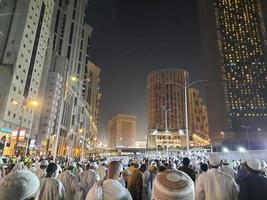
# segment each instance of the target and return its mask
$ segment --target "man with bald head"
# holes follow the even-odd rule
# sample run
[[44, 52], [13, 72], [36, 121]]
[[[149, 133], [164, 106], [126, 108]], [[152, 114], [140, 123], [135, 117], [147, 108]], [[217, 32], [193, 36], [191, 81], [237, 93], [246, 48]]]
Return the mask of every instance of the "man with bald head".
[[103, 181], [98, 181], [90, 190], [87, 195], [86, 200], [92, 200], [90, 199], [99, 200], [132, 200], [131, 194], [129, 192], [126, 188], [122, 186], [122, 184], [118, 181], [121, 176], [123, 169], [121, 162], [117, 161], [113, 161], [109, 163], [108, 168], [107, 179]]

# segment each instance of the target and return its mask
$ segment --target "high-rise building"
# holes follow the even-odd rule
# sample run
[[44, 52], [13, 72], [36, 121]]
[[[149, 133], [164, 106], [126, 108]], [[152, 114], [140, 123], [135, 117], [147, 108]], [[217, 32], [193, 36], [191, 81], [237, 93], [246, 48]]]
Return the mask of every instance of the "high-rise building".
[[100, 75], [101, 69], [91, 62], [89, 61], [86, 66], [85, 70], [83, 88], [82, 95], [83, 97], [89, 105], [90, 111], [92, 118], [90, 118], [91, 122], [91, 127], [90, 131], [91, 131], [90, 139], [91, 143], [95, 142], [97, 137], [97, 133], [98, 129], [97, 129], [99, 121], [100, 97], [101, 99], [100, 84]]
[[[52, 54], [48, 76], [46, 90], [46, 95], [51, 97], [46, 101], [42, 111], [37, 140], [38, 145], [49, 151], [54, 149], [56, 142], [55, 137], [59, 129], [60, 134], [58, 150], [60, 154], [80, 154], [83, 147], [89, 148], [91, 144], [87, 139], [91, 137], [92, 122], [92, 116], [91, 101], [83, 94], [91, 88], [88, 86], [90, 81], [87, 72], [87, 64], [89, 61], [89, 51], [91, 39], [92, 27], [85, 23], [85, 11], [88, 0], [79, 1], [79, 0], [68, 1], [62, 0], [55, 0], [55, 10], [53, 18], [52, 41]], [[63, 102], [63, 108], [61, 111], [61, 105]], [[51, 84], [56, 87], [51, 88]], [[59, 123], [60, 116], [62, 117]]]
[[113, 149], [116, 148], [126, 148], [133, 147], [135, 146], [136, 128], [136, 117], [131, 115], [122, 114], [118, 114], [112, 118], [108, 123], [108, 135], [109, 133], [108, 140], [108, 147]]
[[258, 0], [244, 0], [235, 2], [225, 1], [215, 1], [215, 12], [220, 54], [223, 59], [223, 77], [226, 82], [225, 94], [227, 97], [227, 106], [229, 109], [229, 116], [231, 120], [233, 130], [238, 131], [242, 130], [242, 125], [248, 125], [252, 126], [256, 129], [266, 124], [267, 118], [267, 83], [266, 42], [266, 33], [261, 5]]
[[11, 1], [7, 0], [2, 0], [0, 3], [0, 25], [0, 34], [0, 85], [4, 86], [0, 92], [0, 127], [5, 127], [13, 129], [18, 129], [21, 121], [21, 129], [25, 130], [28, 134], [32, 126], [35, 111], [32, 107], [26, 105], [28, 101], [38, 100], [38, 96], [41, 79], [45, 67], [45, 57], [48, 46], [51, 23], [53, 15], [54, 4], [54, 0], [41, 0], [37, 1], [33, 0], [24, 1], [16, 0]]
[[185, 120], [184, 115], [185, 111], [184, 98], [184, 90], [181, 86], [185, 85], [185, 77], [188, 81], [188, 72], [184, 70], [180, 69], [163, 69], [151, 72], [147, 77], [147, 94], [148, 116], [148, 129], [167, 130], [171, 131], [175, 131], [185, 128]]
[[[200, 16], [203, 33], [203, 39], [205, 48], [205, 52], [209, 59], [217, 59], [206, 63], [208, 70], [212, 72], [207, 79], [212, 80], [212, 76], [218, 77], [218, 81], [222, 80], [224, 86], [224, 90], [210, 91], [207, 99], [211, 122], [216, 119], [218, 123], [224, 118], [216, 118], [216, 110], [218, 107], [216, 98], [221, 96], [224, 91], [224, 97], [219, 101], [228, 119], [230, 127], [228, 130], [232, 130], [236, 132], [246, 132], [241, 126], [250, 126], [251, 131], [266, 127], [267, 113], [266, 115], [267, 105], [267, 87], [266, 44], [266, 20], [266, 13], [262, 12], [267, 10], [265, 2], [258, 0], [226, 1], [214, 0], [205, 0], [200, 2]], [[212, 122], [211, 129], [214, 129]], [[215, 42], [217, 39], [217, 45]]]
[[189, 130], [191, 134], [192, 139], [191, 140], [193, 144], [191, 145], [194, 146], [199, 146], [208, 145], [209, 143], [209, 130], [208, 115], [207, 108], [204, 103], [202, 98], [198, 90], [194, 88], [189, 88], [188, 91], [188, 103], [189, 123]]
[[[189, 75], [187, 71], [182, 69], [162, 69], [150, 73], [147, 78], [147, 88], [148, 120], [148, 147], [152, 148], [157, 147], [165, 148], [168, 147], [186, 147], [186, 137], [185, 133], [186, 128], [185, 103], [185, 85], [188, 83]], [[190, 141], [191, 145], [199, 145], [204, 146], [208, 144], [208, 119], [205, 107], [201, 98], [196, 90], [188, 89], [190, 93], [188, 95], [188, 119], [192, 119], [189, 122], [190, 128], [189, 126]], [[190, 112], [193, 108], [199, 110], [200, 108], [205, 109], [204, 113], [195, 114]], [[199, 117], [202, 118], [197, 121]], [[202, 125], [204, 126], [202, 130]]]
[[[148, 125], [148, 129], [147, 144], [149, 148], [160, 147], [158, 148], [175, 147], [181, 147], [184, 135], [185, 125], [185, 103], [184, 105], [185, 100], [184, 95], [185, 97], [184, 88], [182, 87], [188, 79], [188, 71], [181, 69], [162, 69], [151, 72], [147, 77], [147, 103]], [[155, 130], [158, 135], [155, 135]]]

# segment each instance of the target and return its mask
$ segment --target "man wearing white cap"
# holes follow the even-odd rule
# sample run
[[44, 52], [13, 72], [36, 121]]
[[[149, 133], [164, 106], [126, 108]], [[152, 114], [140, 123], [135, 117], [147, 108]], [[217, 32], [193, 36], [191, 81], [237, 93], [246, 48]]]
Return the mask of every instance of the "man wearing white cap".
[[208, 172], [199, 177], [196, 183], [196, 200], [237, 200], [238, 194], [237, 187], [232, 177], [219, 170], [218, 169], [221, 164], [221, 157], [216, 153], [210, 153], [208, 161], [209, 167], [210, 168]]
[[23, 200], [28, 199], [26, 200], [31, 200], [35, 199], [36, 196], [38, 196], [38, 191], [40, 183], [38, 177], [30, 171], [22, 170], [21, 171], [13, 172], [9, 174], [1, 181], [0, 186], [0, 200]]
[[230, 167], [229, 166], [229, 161], [227, 159], [223, 159], [222, 162], [222, 166], [220, 168], [221, 171], [229, 175], [233, 178], [235, 179], [236, 174], [235, 170]]
[[86, 168], [86, 170], [80, 173], [79, 177], [78, 175], [78, 180], [80, 188], [79, 200], [85, 200], [87, 194], [92, 187], [96, 182], [100, 180], [99, 174], [93, 170], [88, 168], [90, 168], [90, 165], [87, 165]]
[[113, 161], [109, 163], [108, 169], [107, 180], [101, 181], [99, 181], [92, 187], [87, 195], [86, 200], [132, 200], [131, 194], [129, 192], [126, 188], [122, 186], [122, 185], [118, 180], [121, 175], [121, 173], [123, 170], [122, 164], [118, 161]]
[[243, 179], [242, 179], [240, 183], [240, 187], [239, 200], [266, 200], [267, 198], [267, 177], [261, 174], [261, 163], [259, 160], [255, 159], [251, 159], [246, 162], [247, 170], [251, 173], [248, 175]]

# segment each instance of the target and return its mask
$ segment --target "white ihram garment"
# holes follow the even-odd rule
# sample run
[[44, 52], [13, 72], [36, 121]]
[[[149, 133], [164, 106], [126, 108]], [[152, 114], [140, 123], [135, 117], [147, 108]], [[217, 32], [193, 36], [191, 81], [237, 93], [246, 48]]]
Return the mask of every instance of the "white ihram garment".
[[87, 170], [89, 171], [85, 171], [81, 172], [78, 178], [80, 189], [80, 195], [79, 199], [81, 200], [85, 200], [86, 196], [89, 191], [93, 186], [96, 182], [100, 180], [99, 174], [97, 173], [93, 170]]
[[86, 197], [86, 200], [132, 200], [131, 194], [129, 192], [126, 188], [122, 186], [122, 185], [119, 181], [111, 179], [108, 179], [104, 181], [99, 181], [96, 183], [94, 185], [90, 190]]
[[69, 200], [73, 200], [75, 199], [75, 195], [78, 188], [78, 187], [77, 183], [75, 179], [75, 175], [68, 170], [65, 171], [58, 175], [57, 179], [62, 183], [65, 189], [68, 199]]
[[237, 200], [238, 198], [238, 194], [237, 187], [232, 177], [214, 168], [215, 169], [211, 169], [207, 172], [200, 175], [196, 183], [196, 200]]
[[44, 169], [39, 168], [34, 172], [36, 176], [40, 179], [46, 176], [46, 168]]
[[42, 178], [40, 181], [40, 191], [38, 200], [68, 200], [65, 189], [62, 183], [58, 180], [54, 178]]
[[235, 170], [231, 168], [228, 166], [222, 166], [219, 170], [229, 175], [233, 178], [235, 178], [236, 174]]

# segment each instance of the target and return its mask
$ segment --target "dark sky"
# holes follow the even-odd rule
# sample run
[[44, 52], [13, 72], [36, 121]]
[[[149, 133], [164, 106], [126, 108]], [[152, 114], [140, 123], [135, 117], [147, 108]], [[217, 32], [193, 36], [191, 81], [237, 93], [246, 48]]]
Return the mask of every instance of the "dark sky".
[[200, 45], [198, 29], [197, 8], [197, 0], [115, 0], [91, 0], [87, 8], [88, 22], [94, 29], [92, 37], [91, 54], [91, 60], [102, 69], [101, 78], [101, 87], [102, 93], [100, 123], [100, 134], [106, 133], [108, 120], [114, 115], [118, 113], [132, 114], [137, 116], [137, 139], [143, 139], [146, 134], [146, 75], [153, 70], [163, 68], [185, 68], [189, 70], [191, 80], [201, 79], [202, 73], [200, 62]]

